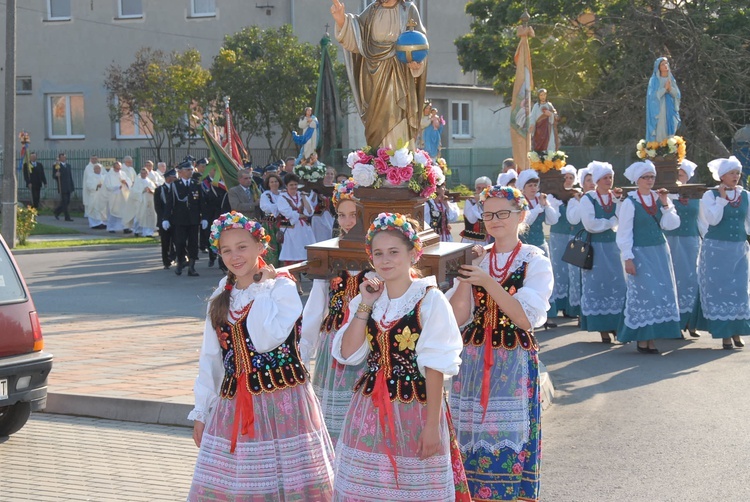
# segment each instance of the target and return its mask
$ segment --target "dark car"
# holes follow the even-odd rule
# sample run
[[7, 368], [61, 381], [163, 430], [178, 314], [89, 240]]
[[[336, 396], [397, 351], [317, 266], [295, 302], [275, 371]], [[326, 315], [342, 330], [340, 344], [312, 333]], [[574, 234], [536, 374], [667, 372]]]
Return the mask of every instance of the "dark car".
[[31, 412], [45, 408], [47, 396], [47, 379], [52, 366], [52, 355], [43, 351], [43, 338], [38, 315], [25, 282], [15, 261], [2, 236], [0, 236], [0, 437], [11, 435], [20, 430], [27, 421]]

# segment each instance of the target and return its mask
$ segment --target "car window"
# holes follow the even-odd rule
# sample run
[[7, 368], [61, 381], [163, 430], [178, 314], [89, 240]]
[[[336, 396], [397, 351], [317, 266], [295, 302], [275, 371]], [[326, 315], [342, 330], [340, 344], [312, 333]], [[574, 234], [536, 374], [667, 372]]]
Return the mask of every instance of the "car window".
[[21, 283], [20, 279], [10, 258], [6, 249], [0, 243], [0, 304], [5, 303], [11, 303], [26, 300], [26, 295]]

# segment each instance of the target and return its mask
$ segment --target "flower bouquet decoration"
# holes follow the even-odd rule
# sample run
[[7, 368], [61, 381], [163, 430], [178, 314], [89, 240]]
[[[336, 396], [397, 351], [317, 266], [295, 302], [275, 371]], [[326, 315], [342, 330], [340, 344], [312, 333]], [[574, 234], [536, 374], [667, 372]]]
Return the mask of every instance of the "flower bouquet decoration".
[[528, 156], [530, 163], [530, 167], [540, 173], [546, 173], [551, 170], [560, 170], [566, 165], [567, 155], [562, 151], [546, 150], [548, 151], [529, 151]]
[[347, 158], [347, 164], [352, 170], [352, 177], [358, 186], [375, 188], [388, 187], [406, 187], [421, 197], [427, 198], [433, 195], [437, 186], [445, 183], [445, 174], [443, 168], [432, 160], [426, 151], [418, 149], [412, 152], [408, 148], [408, 143], [396, 149], [392, 149], [367, 147], [350, 153]]
[[676, 158], [678, 164], [684, 160], [686, 152], [686, 141], [680, 136], [675, 135], [665, 139], [660, 142], [655, 141], [647, 142], [644, 138], [638, 142], [636, 148], [636, 154], [639, 159], [647, 159], [652, 160], [659, 157], [672, 157]]
[[310, 183], [316, 183], [324, 179], [326, 172], [326, 166], [321, 163], [314, 165], [303, 165], [305, 164], [296, 165], [293, 169], [293, 173], [299, 177], [300, 179]]

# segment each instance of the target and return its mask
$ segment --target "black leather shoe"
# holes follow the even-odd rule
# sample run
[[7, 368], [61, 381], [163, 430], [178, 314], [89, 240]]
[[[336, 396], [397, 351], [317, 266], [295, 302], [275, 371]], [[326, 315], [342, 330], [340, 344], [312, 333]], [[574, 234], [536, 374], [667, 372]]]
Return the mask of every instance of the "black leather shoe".
[[191, 277], [195, 277], [199, 276], [199, 273], [192, 267], [191, 266], [188, 270], [188, 271], [187, 275]]
[[655, 348], [648, 348], [648, 353], [653, 354], [658, 354], [660, 353], [659, 349]]
[[175, 274], [179, 276], [180, 275], [182, 274], [182, 270], [184, 266], [180, 264], [178, 264], [175, 270]]
[[210, 268], [214, 266], [215, 262], [215, 260], [209, 260], [208, 267]]
[[722, 344], [722, 348], [725, 350], [733, 350], [734, 346], [730, 343], [728, 344]]
[[606, 343], [609, 344], [613, 343], [608, 332], [600, 332], [601, 340], [602, 343]]
[[651, 353], [649, 348], [646, 346], [647, 347], [642, 347], [638, 345], [637, 346], [637, 350], [639, 353], [646, 354]]
[[74, 221], [72, 218], [65, 218], [65, 221], [71, 222]]
[[733, 339], [734, 346], [738, 348], [743, 348], [745, 345], [741, 338], [737, 337], [737, 339]]
[[696, 338], [700, 337], [700, 334], [696, 331], [689, 331], [689, 333], [691, 337]]
[[171, 265], [169, 264], [167, 264], [163, 266], [164, 270], [166, 270], [170, 269]]

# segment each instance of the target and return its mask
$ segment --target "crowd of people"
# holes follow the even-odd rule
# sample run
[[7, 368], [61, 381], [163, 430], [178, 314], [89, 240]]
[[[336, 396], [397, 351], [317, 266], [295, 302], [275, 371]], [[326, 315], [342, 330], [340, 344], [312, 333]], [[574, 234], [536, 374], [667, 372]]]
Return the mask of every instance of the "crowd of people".
[[[509, 164], [495, 187], [487, 178], [476, 179], [477, 196], [466, 201], [464, 241], [473, 243], [474, 262], [462, 266], [452, 288], [444, 295], [432, 277], [421, 277], [416, 268], [422, 253], [419, 224], [406, 215], [381, 212], [370, 225], [364, 244], [372, 268], [337, 271], [330, 280], [316, 280], [304, 309], [292, 277], [278, 271], [265, 260], [272, 240], [265, 225], [234, 211], [214, 220], [209, 241], [229, 270], [210, 299], [195, 388], [194, 439], [200, 450], [188, 500], [540, 500], [541, 429], [538, 345], [533, 331], [561, 311], [570, 317], [580, 316], [582, 330], [600, 332], [603, 343], [635, 341], [638, 353], [658, 353], [653, 341], [705, 329], [727, 349], [744, 346], [741, 336], [750, 334], [749, 257], [750, 199], [739, 183], [741, 166], [735, 158], [714, 160], [707, 165], [718, 184], [697, 201], [653, 189], [656, 171], [651, 161], [635, 162], [624, 173], [636, 189], [624, 195], [613, 187], [614, 171], [608, 163], [593, 161], [585, 169], [564, 168], [565, 186], [581, 188], [566, 202], [538, 191], [539, 176], [529, 169], [517, 174]], [[334, 185], [331, 200], [341, 233], [350, 232], [361, 215], [352, 179]], [[564, 246], [582, 230], [590, 234], [594, 257], [592, 269], [577, 268], [561, 260]], [[287, 194], [304, 215], [311, 215], [311, 205], [303, 203], [295, 175], [286, 175]], [[692, 177], [697, 166], [686, 160], [679, 165], [683, 184]], [[273, 174], [271, 187], [282, 186], [281, 176]], [[550, 226], [549, 245], [541, 225]]]

